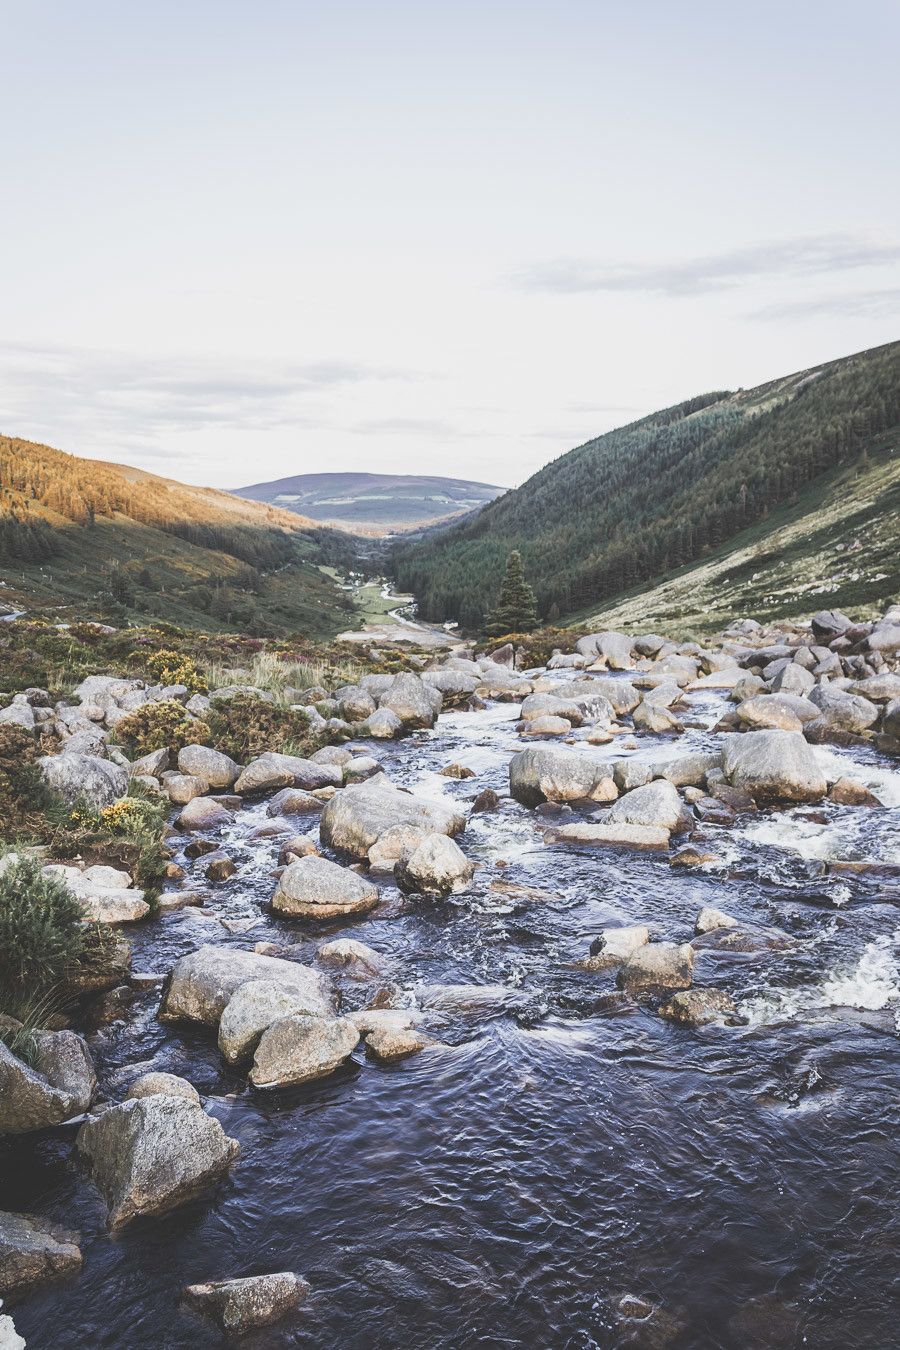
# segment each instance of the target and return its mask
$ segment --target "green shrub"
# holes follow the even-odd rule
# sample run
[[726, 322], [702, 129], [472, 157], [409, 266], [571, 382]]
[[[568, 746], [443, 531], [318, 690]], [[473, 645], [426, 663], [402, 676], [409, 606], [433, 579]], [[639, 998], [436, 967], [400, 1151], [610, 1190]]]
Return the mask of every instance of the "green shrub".
[[177, 700], [145, 703], [116, 724], [116, 733], [134, 757], [139, 757], [155, 750], [166, 748], [174, 755], [187, 744], [206, 744], [211, 730], [205, 722], [191, 717]]
[[209, 736], [212, 744], [242, 764], [267, 751], [298, 753], [314, 748], [309, 741], [309, 719], [305, 713], [276, 705], [250, 695], [240, 694], [231, 698], [214, 701], [209, 716]]
[[0, 729], [0, 818], [3, 834], [11, 839], [33, 827], [36, 819], [52, 801], [52, 795], [35, 761], [41, 750], [34, 734], [23, 728], [12, 725], [2, 725]]
[[84, 947], [85, 929], [81, 904], [60, 879], [41, 875], [40, 865], [34, 858], [21, 858], [5, 867], [0, 876], [0, 1008], [12, 1017], [31, 1008], [62, 982], [67, 972], [78, 960]]
[[191, 656], [171, 650], [162, 649], [151, 654], [147, 661], [147, 668], [154, 679], [163, 686], [184, 685], [192, 693], [207, 693], [207, 685]]

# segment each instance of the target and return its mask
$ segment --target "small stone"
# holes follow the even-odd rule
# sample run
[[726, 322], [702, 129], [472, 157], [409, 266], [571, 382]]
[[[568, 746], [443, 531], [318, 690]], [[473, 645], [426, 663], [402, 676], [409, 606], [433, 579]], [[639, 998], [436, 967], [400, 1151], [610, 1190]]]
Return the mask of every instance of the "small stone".
[[500, 799], [497, 793], [493, 789], [487, 788], [479, 793], [472, 803], [471, 810], [472, 814], [491, 812], [499, 808], [500, 803]]
[[183, 1296], [187, 1302], [219, 1325], [227, 1334], [239, 1334], [272, 1324], [300, 1305], [309, 1293], [309, 1283], [291, 1271], [194, 1285], [184, 1288]]
[[670, 866], [674, 868], [683, 868], [696, 867], [715, 863], [719, 861], [718, 855], [704, 850], [693, 845], [685, 845], [670, 857]]
[[725, 912], [711, 907], [703, 907], [699, 913], [695, 925], [695, 934], [702, 935], [716, 930], [737, 927], [737, 921]]
[[392, 1029], [388, 1027], [380, 1027], [369, 1032], [365, 1038], [365, 1049], [376, 1059], [383, 1062], [393, 1062], [425, 1049], [430, 1043], [428, 1039], [412, 1029]]
[[474, 770], [454, 762], [447, 765], [440, 771], [443, 776], [459, 780], [468, 779], [475, 776]]
[[727, 992], [715, 989], [690, 989], [676, 994], [664, 1005], [660, 1008], [661, 1015], [682, 1025], [697, 1027], [731, 1016], [736, 1012], [736, 1007], [732, 998]]
[[205, 870], [206, 877], [212, 882], [217, 883], [225, 881], [235, 874], [237, 870], [236, 864], [230, 857], [219, 857], [210, 861]]

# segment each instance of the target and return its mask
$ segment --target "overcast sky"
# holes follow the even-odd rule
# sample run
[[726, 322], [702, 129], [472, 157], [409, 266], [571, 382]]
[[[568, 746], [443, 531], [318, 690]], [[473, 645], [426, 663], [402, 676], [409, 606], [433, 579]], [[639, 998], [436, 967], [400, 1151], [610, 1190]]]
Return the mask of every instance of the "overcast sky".
[[447, 474], [513, 485], [571, 446], [644, 413], [710, 389], [745, 386], [900, 336], [900, 196], [896, 78], [900, 9], [894, 0], [758, 0], [750, 7], [692, 0], [175, 0], [0, 0], [4, 55], [0, 85], [0, 431], [196, 482], [230, 487], [306, 471], [361, 470]]

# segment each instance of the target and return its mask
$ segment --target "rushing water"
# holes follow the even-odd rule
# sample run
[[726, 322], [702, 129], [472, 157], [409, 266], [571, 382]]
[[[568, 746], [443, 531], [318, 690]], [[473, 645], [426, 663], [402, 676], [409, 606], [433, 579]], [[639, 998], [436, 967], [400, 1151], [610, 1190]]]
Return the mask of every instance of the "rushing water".
[[[721, 863], [690, 872], [670, 870], [666, 856], [546, 845], [543, 817], [506, 799], [499, 813], [475, 816], [461, 842], [481, 865], [470, 893], [432, 904], [403, 899], [383, 878], [384, 907], [357, 924], [319, 927], [273, 919], [268, 912], [279, 840], [247, 836], [267, 819], [265, 802], [246, 807], [222, 835], [240, 870], [205, 902], [132, 929], [136, 970], [168, 971], [177, 956], [205, 942], [302, 944], [307, 958], [327, 935], [354, 936], [384, 953], [410, 1007], [427, 1002], [426, 985], [501, 985], [479, 1006], [426, 1012], [426, 1025], [445, 1043], [393, 1066], [377, 1066], [357, 1050], [348, 1069], [302, 1089], [260, 1095], [222, 1065], [212, 1032], [157, 1023], [157, 992], [143, 994], [129, 1017], [90, 1036], [104, 1097], [117, 1099], [137, 1073], [160, 1068], [188, 1076], [243, 1152], [229, 1179], [203, 1201], [108, 1237], [99, 1198], [74, 1164], [73, 1127], [7, 1142], [0, 1153], [2, 1208], [40, 1212], [81, 1231], [86, 1264], [80, 1279], [41, 1290], [13, 1311], [31, 1349], [220, 1345], [218, 1334], [177, 1306], [180, 1288], [199, 1280], [294, 1268], [310, 1280], [314, 1293], [295, 1316], [246, 1340], [251, 1347], [656, 1346], [624, 1339], [613, 1309], [623, 1293], [645, 1296], [665, 1307], [683, 1327], [673, 1348], [807, 1346], [880, 1350], [898, 1342], [898, 1013], [900, 1006], [900, 812], [829, 806], [745, 816], [734, 829], [704, 827], [704, 838]], [[648, 922], [657, 938], [687, 940], [702, 904], [790, 937], [788, 945], [754, 954], [699, 950], [694, 984], [728, 989], [746, 1023], [689, 1030], [609, 998], [615, 979], [570, 968], [605, 924]], [[497, 704], [482, 712], [443, 715], [436, 730], [374, 751], [396, 782], [468, 804], [484, 786], [506, 790], [508, 755], [519, 748], [513, 704]], [[692, 729], [676, 741], [643, 736], [633, 753], [649, 759], [709, 746], [721, 698], [692, 695]], [[872, 752], [824, 751], [892, 806], [900, 804], [900, 775]], [[475, 769], [475, 778], [456, 782], [436, 772], [453, 759]], [[359, 1006], [371, 990], [344, 982], [345, 1008]], [[880, 867], [861, 873], [832, 864], [875, 859]]]

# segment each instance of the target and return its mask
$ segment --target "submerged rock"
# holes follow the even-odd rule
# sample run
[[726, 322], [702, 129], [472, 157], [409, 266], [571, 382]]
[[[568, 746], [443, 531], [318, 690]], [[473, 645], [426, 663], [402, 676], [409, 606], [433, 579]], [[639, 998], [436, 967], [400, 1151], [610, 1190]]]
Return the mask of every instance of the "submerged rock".
[[256, 1051], [250, 1077], [251, 1084], [259, 1088], [295, 1085], [329, 1075], [346, 1060], [358, 1043], [361, 1034], [351, 1021], [345, 1018], [292, 1015], [274, 1021], [264, 1032]]
[[75, 1147], [106, 1202], [110, 1228], [117, 1228], [142, 1215], [164, 1213], [196, 1197], [225, 1174], [240, 1152], [237, 1141], [226, 1136], [219, 1122], [211, 1118], [198, 1104], [184, 1098], [158, 1094], [113, 1106], [85, 1122], [78, 1134]]
[[194, 1285], [184, 1288], [183, 1295], [186, 1302], [218, 1324], [228, 1334], [240, 1334], [256, 1328], [271, 1325], [299, 1306], [308, 1295], [310, 1286], [303, 1278], [290, 1271]]
[[350, 869], [318, 856], [310, 855], [291, 862], [282, 873], [271, 903], [274, 912], [285, 916], [325, 920], [337, 917], [366, 913], [376, 907], [379, 901], [379, 893], [374, 884]]
[[77, 1274], [82, 1267], [82, 1255], [79, 1247], [80, 1235], [33, 1215], [0, 1211], [0, 1295], [4, 1298], [21, 1295], [46, 1282]]

